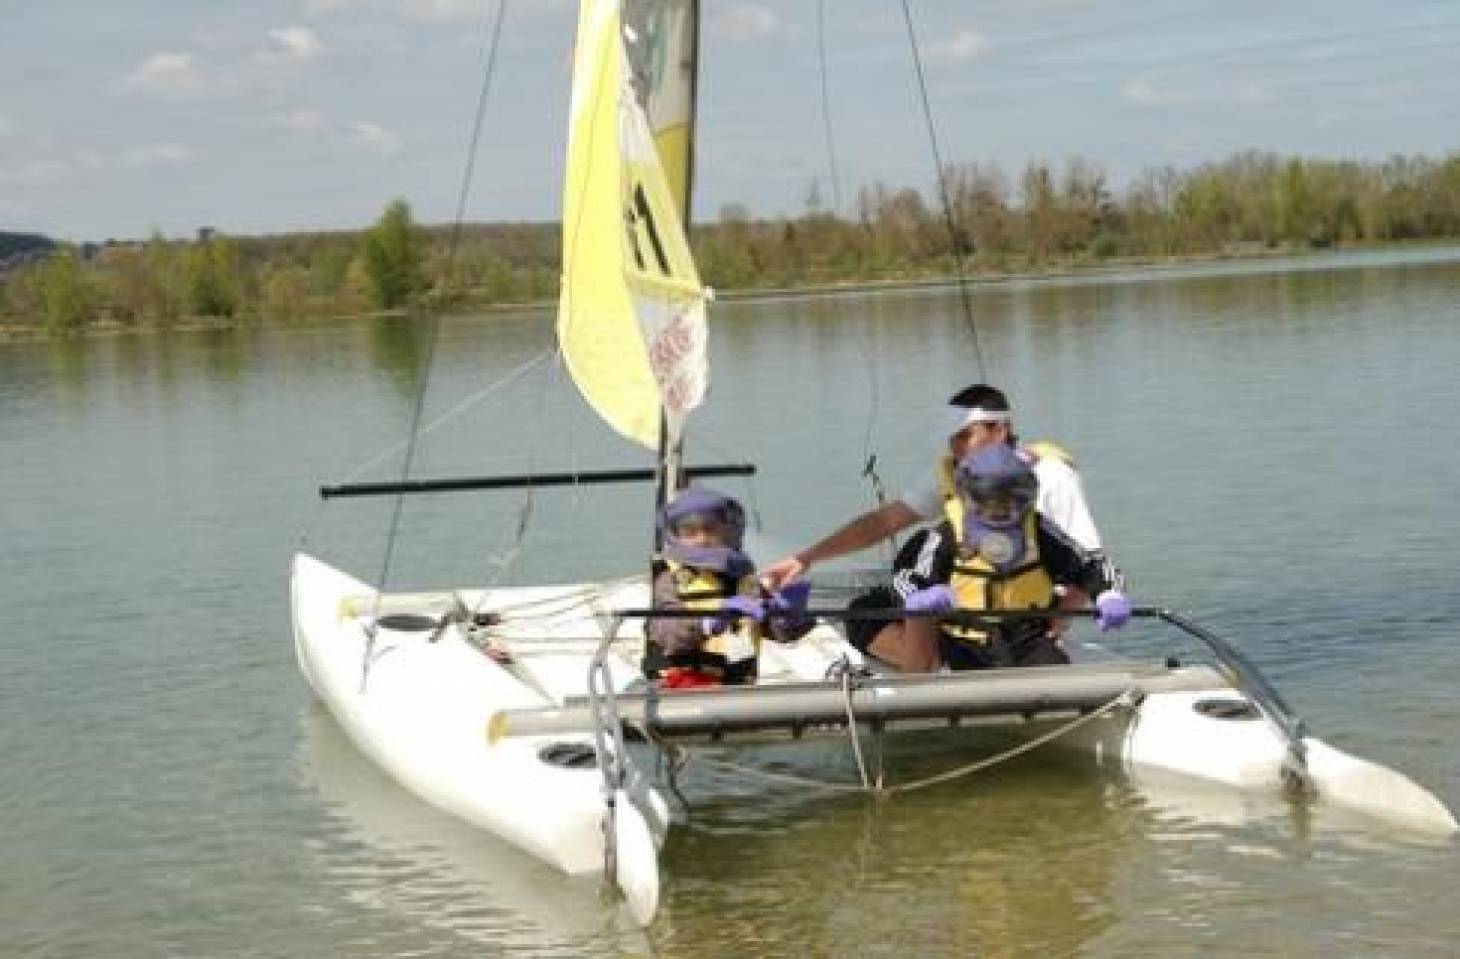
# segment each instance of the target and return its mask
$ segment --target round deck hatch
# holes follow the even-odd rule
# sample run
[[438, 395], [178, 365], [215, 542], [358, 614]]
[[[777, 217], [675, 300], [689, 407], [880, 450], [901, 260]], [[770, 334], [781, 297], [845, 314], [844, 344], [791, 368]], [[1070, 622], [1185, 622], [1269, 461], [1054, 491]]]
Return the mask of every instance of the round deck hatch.
[[405, 613], [394, 613], [379, 617], [376, 621], [379, 626], [388, 630], [405, 632], [426, 631], [434, 630], [439, 624], [439, 620], [433, 617], [421, 614]]
[[539, 759], [547, 764], [571, 769], [590, 769], [597, 767], [597, 758], [594, 748], [586, 743], [576, 742], [560, 742], [544, 746], [539, 752]]
[[1206, 698], [1195, 702], [1193, 708], [1202, 715], [1211, 718], [1223, 720], [1252, 720], [1261, 718], [1261, 714], [1253, 704], [1244, 699], [1218, 698]]

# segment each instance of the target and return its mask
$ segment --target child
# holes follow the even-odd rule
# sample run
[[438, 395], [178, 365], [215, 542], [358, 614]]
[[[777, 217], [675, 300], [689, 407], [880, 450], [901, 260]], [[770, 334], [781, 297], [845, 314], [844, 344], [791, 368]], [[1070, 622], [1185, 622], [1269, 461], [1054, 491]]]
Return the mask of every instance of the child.
[[[1100, 556], [1084, 549], [1033, 509], [1038, 483], [1028, 463], [1008, 446], [1000, 443], [964, 457], [944, 482], [944, 520], [938, 527], [924, 530], [904, 544], [895, 564], [893, 589], [907, 610], [926, 614], [959, 611], [1036, 609], [1053, 611], [1060, 602], [1056, 587], [1072, 588], [1094, 598], [1101, 629], [1120, 628], [1131, 616], [1131, 606]], [[862, 641], [866, 651], [907, 671], [925, 671], [942, 663], [955, 670], [1010, 666], [1056, 665], [1070, 662], [1047, 618], [1013, 620], [992, 619], [972, 624], [916, 618], [889, 625]]]
[[704, 618], [652, 618], [645, 625], [650, 648], [646, 656], [646, 671], [666, 688], [676, 689], [753, 683], [756, 679], [759, 644], [765, 636], [784, 642], [800, 638], [810, 627], [803, 614], [810, 587], [809, 583], [796, 584], [774, 595], [765, 594], [755, 576], [753, 563], [742, 548], [745, 525], [744, 511], [737, 501], [706, 488], [686, 488], [665, 506], [659, 518], [663, 543], [662, 566], [653, 580], [652, 603], [655, 609], [704, 611]]

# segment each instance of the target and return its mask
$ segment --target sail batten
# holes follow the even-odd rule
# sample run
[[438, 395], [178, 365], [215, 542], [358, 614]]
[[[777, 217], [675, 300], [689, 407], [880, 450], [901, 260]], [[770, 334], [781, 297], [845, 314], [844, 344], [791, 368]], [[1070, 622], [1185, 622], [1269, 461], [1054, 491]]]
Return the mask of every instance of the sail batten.
[[[685, 415], [703, 398], [706, 378], [704, 293], [686, 239], [682, 214], [688, 194], [676, 197], [638, 87], [644, 85], [632, 66], [624, 36], [637, 48], [649, 43], [651, 21], [626, 29], [620, 0], [586, 0], [581, 6], [576, 50], [563, 215], [563, 275], [557, 330], [567, 367], [581, 393], [598, 414], [618, 432], [648, 447], [677, 442]], [[688, 165], [681, 176], [687, 190]]]

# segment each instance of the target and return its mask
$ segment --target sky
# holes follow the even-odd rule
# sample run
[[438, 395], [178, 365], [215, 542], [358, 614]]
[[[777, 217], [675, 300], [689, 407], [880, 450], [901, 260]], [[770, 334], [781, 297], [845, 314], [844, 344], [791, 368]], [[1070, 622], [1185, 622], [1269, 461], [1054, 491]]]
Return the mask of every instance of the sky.
[[[0, 0], [0, 230], [33, 231], [75, 241], [164, 235], [186, 237], [205, 226], [236, 235], [366, 227], [394, 197], [405, 197], [422, 223], [454, 218], [497, 0], [126, 0]], [[1455, 0], [1209, 0], [908, 0], [944, 161], [995, 162], [1013, 179], [1031, 159], [1062, 165], [1076, 155], [1103, 167], [1117, 189], [1149, 166], [1189, 168], [1248, 148], [1315, 157], [1380, 159], [1396, 153], [1438, 156], [1460, 150], [1460, 3]], [[708, 217], [732, 203], [761, 215], [799, 212], [813, 190], [851, 213], [857, 190], [874, 182], [929, 189], [935, 167], [900, 0], [706, 0], [695, 208]], [[557, 219], [575, 1], [509, 0], [466, 212], [468, 221]], [[822, 107], [817, 10], [823, 12], [828, 112]]]

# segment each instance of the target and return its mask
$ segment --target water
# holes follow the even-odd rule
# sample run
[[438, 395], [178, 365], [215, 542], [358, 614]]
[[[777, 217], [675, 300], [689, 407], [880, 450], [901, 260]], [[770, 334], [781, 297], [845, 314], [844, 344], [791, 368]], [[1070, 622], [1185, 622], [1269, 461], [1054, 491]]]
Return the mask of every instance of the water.
[[[1274, 802], [1143, 789], [1032, 758], [970, 781], [878, 803], [756, 786], [721, 773], [691, 772], [696, 814], [665, 850], [666, 908], [647, 935], [634, 931], [591, 881], [570, 881], [405, 796], [358, 757], [312, 700], [291, 659], [285, 575], [298, 543], [372, 581], [380, 574], [390, 504], [379, 500], [319, 507], [314, 487], [344, 479], [404, 437], [425, 336], [404, 323], [356, 324], [0, 346], [0, 581], [7, 655], [0, 676], [0, 831], [8, 858], [0, 880], [0, 955], [7, 957], [308, 956], [907, 956], [1455, 956], [1460, 924], [1447, 890], [1460, 878], [1455, 846], [1354, 831], [1321, 815], [1307, 821]], [[1327, 740], [1406, 771], [1460, 807], [1460, 703], [1451, 690], [1460, 659], [1460, 600], [1452, 559], [1460, 462], [1452, 419], [1460, 394], [1460, 250], [998, 284], [975, 293], [982, 348], [1028, 436], [1055, 436], [1076, 452], [1099, 523], [1140, 601], [1172, 603], [1237, 639]], [[751, 460], [762, 468], [752, 488], [727, 484], [751, 502], [765, 529], [754, 548], [764, 560], [810, 540], [870, 503], [861, 469], [870, 449], [894, 491], [932, 455], [931, 412], [954, 389], [979, 377], [954, 293], [920, 291], [719, 305], [714, 333], [715, 385], [691, 443], [692, 461]], [[512, 551], [520, 494], [419, 498], [407, 504], [389, 578], [397, 585], [606, 575], [634, 566], [646, 540], [645, 489], [538, 493], [521, 551]], [[600, 428], [546, 361], [428, 433], [416, 453], [420, 476], [643, 464], [645, 456]], [[445, 321], [424, 417], [430, 423], [549, 349], [546, 313]], [[1118, 642], [1144, 651], [1176, 644], [1138, 629]], [[398, 454], [366, 472], [381, 479], [400, 469]]]

